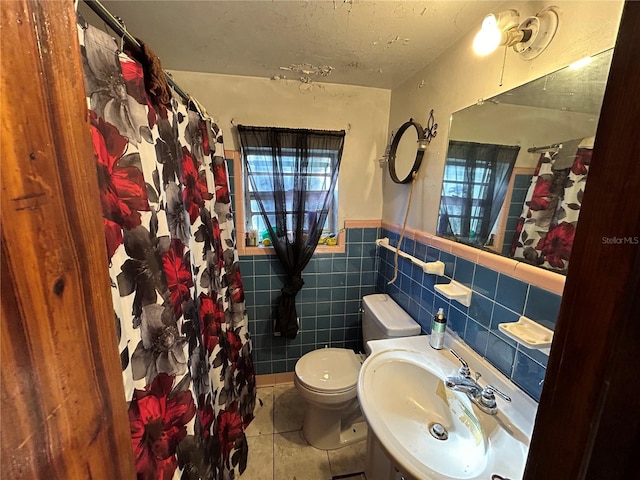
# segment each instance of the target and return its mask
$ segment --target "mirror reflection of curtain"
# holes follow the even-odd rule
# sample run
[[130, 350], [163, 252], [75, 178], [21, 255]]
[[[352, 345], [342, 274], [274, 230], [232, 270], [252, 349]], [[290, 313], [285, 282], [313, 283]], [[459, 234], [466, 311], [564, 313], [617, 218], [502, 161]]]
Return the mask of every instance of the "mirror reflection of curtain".
[[298, 326], [295, 297], [304, 284], [301, 274], [311, 258], [317, 246], [333, 202], [345, 136], [345, 131], [322, 131], [265, 127], [252, 127], [240, 125], [238, 129], [241, 141], [245, 167], [250, 181], [249, 189], [258, 206], [277, 255], [286, 273], [286, 279], [274, 318], [274, 335], [293, 339], [297, 336]]
[[437, 235], [448, 237], [453, 237], [458, 241], [484, 247], [490, 240], [490, 235], [495, 224], [505, 198], [508, 184], [520, 147], [459, 141], [449, 141], [448, 155], [445, 169]]
[[570, 153], [546, 152], [542, 153], [529, 188], [511, 248], [511, 257], [536, 265], [566, 273], [568, 265], [580, 210], [592, 152], [592, 148], [579, 148], [575, 145], [571, 147], [566, 144], [563, 150]]

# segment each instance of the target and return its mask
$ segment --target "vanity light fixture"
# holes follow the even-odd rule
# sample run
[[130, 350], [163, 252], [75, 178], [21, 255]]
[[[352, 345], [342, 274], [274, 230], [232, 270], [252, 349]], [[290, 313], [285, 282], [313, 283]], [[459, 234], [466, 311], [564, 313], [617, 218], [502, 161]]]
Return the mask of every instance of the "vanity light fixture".
[[473, 48], [476, 54], [483, 56], [490, 54], [500, 46], [512, 47], [525, 60], [530, 60], [537, 57], [548, 47], [555, 35], [559, 24], [559, 16], [556, 7], [548, 7], [534, 16], [529, 17], [519, 24], [519, 13], [515, 10], [509, 10], [496, 14], [489, 14], [484, 18], [481, 30], [474, 37]]

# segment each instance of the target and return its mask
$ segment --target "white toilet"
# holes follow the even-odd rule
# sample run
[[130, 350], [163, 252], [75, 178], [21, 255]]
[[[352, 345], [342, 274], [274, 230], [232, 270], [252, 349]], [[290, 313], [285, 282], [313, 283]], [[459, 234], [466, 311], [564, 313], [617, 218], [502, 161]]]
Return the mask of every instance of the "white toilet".
[[[319, 449], [328, 450], [335, 449], [365, 439], [367, 431], [366, 424], [361, 414], [356, 395], [359, 370], [364, 358], [350, 349], [336, 348], [324, 348], [307, 353], [299, 359], [295, 366], [294, 382], [297, 390], [306, 403], [303, 427], [303, 434], [308, 443]], [[376, 294], [363, 297], [363, 339], [368, 353], [366, 343], [371, 340], [419, 335], [421, 330], [419, 325], [386, 294]]]

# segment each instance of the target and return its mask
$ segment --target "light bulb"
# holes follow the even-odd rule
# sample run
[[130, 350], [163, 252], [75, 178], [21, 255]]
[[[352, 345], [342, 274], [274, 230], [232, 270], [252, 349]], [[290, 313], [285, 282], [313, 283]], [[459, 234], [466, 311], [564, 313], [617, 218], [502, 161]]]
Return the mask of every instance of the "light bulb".
[[481, 30], [476, 35], [474, 39], [473, 46], [474, 52], [479, 55], [484, 56], [489, 54], [496, 50], [500, 44], [502, 39], [502, 33], [498, 27], [497, 17], [494, 14], [488, 14], [483, 21]]

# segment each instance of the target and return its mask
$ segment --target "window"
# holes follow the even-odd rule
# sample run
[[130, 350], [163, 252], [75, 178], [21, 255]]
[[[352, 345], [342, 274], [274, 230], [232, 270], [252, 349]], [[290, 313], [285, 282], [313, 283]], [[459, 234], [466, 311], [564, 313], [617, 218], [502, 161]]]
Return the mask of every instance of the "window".
[[[246, 158], [250, 168], [244, 170], [245, 209], [247, 226], [261, 232], [266, 229], [266, 224], [261, 214], [258, 202], [255, 197], [255, 189], [262, 191], [273, 191], [274, 187], [273, 168], [270, 149], [252, 147], [247, 149]], [[307, 194], [306, 205], [307, 210], [304, 220], [304, 229], [308, 231], [310, 218], [318, 214], [323, 208], [324, 197], [331, 184], [331, 180], [338, 161], [338, 152], [330, 152], [324, 151], [310, 151], [309, 155], [312, 165], [302, 177], [306, 183], [305, 188]], [[294, 210], [295, 172], [296, 160], [294, 150], [282, 149], [282, 164], [284, 183], [284, 191], [287, 213], [287, 231], [292, 230]], [[329, 233], [337, 231], [337, 217], [336, 210], [338, 191], [336, 184], [333, 194], [333, 198], [327, 210], [327, 219], [322, 231]], [[275, 205], [273, 200], [266, 200], [264, 204], [265, 211], [272, 224], [276, 226], [275, 215]]]
[[[463, 224], [470, 224], [471, 235], [475, 235], [474, 230], [484, 216], [484, 211], [487, 207], [482, 192], [487, 191], [492, 176], [489, 163], [485, 161], [477, 161], [468, 179], [466, 178], [467, 168], [467, 160], [448, 157], [443, 180], [443, 198], [446, 197], [447, 213], [451, 230], [457, 236], [461, 236], [463, 231]], [[467, 207], [467, 201], [471, 205], [466, 214]]]
[[491, 242], [490, 235], [494, 228], [505, 197], [507, 185], [519, 151], [519, 147], [456, 141], [452, 140], [449, 144], [443, 182], [438, 231], [439, 235], [453, 237], [460, 241], [476, 245], [485, 245]]

